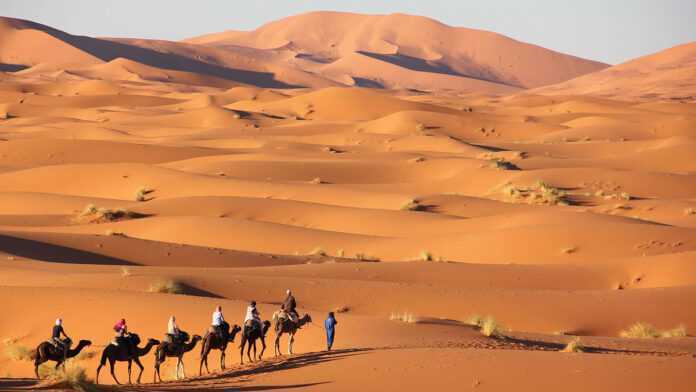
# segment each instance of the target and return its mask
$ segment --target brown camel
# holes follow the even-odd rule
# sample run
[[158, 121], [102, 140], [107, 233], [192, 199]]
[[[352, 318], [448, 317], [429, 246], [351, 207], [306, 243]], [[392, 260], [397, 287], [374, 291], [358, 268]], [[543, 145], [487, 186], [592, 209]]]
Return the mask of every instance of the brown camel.
[[204, 363], [207, 372], [210, 373], [208, 366], [208, 354], [214, 349], [221, 350], [220, 363], [221, 370], [225, 370], [225, 365], [226, 349], [229, 342], [234, 342], [237, 333], [241, 332], [241, 328], [237, 325], [234, 325], [230, 331], [229, 324], [225, 322], [221, 325], [222, 332], [222, 336], [210, 333], [206, 334], [202, 341], [200, 365], [199, 368], [199, 375], [202, 375], [202, 370]]
[[307, 313], [296, 322], [294, 322], [288, 318], [280, 319], [279, 316], [282, 311], [276, 311], [273, 315], [274, 327], [276, 334], [274, 349], [275, 349], [275, 356], [282, 355], [280, 348], [280, 338], [284, 332], [290, 335], [288, 344], [289, 354], [293, 355], [293, 350], [294, 336], [301, 327], [312, 322], [311, 316]]
[[134, 349], [133, 356], [129, 352], [128, 347], [122, 344], [117, 346], [112, 344], [107, 345], [103, 350], [100, 362], [96, 372], [96, 378], [95, 382], [99, 384], [99, 376], [101, 368], [105, 365], [108, 360], [112, 377], [117, 384], [120, 384], [114, 373], [115, 362], [128, 362], [128, 383], [131, 384], [131, 372], [132, 362], [136, 363], [140, 370], [136, 383], [140, 383], [144, 368], [139, 358], [149, 353], [153, 347], [161, 343], [155, 339], [149, 339], [146, 345], [142, 348], [138, 347], [141, 341], [138, 335], [134, 333], [130, 333], [128, 338]]
[[57, 362], [55, 368], [57, 370], [60, 365], [64, 365], [64, 360], [75, 357], [86, 347], [90, 346], [92, 342], [88, 340], [80, 340], [77, 346], [73, 349], [68, 350], [64, 358], [64, 354], [63, 350], [57, 348], [49, 342], [45, 341], [39, 344], [32, 356], [34, 358], [35, 372], [36, 378], [39, 379], [38, 369], [39, 365], [48, 361], [53, 361]]
[[194, 335], [190, 341], [185, 343], [177, 343], [161, 342], [155, 352], [155, 361], [154, 368], [155, 366], [154, 382], [162, 381], [160, 373], [160, 365], [165, 361], [167, 357], [177, 357], [177, 367], [176, 376], [178, 380], [180, 377], [180, 371], [185, 379], [185, 373], [183, 361], [183, 355], [188, 352], [193, 350], [198, 342], [203, 338], [199, 335]]
[[245, 346], [248, 342], [247, 355], [249, 362], [254, 362], [250, 356], [250, 353], [253, 345], [254, 353], [254, 360], [257, 359], [256, 350], [256, 340], [260, 339], [262, 344], [262, 348], [257, 360], [260, 360], [261, 359], [266, 348], [265, 337], [271, 325], [271, 321], [265, 320], [263, 324], [262, 330], [245, 325], [242, 334], [240, 348], [240, 363], [243, 364], [243, 355]]

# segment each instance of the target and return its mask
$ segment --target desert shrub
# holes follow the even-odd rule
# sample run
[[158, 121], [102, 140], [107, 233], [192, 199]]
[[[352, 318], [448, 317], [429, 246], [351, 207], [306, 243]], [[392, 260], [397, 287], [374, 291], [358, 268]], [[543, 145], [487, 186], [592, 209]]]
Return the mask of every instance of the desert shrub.
[[338, 249], [336, 253], [337, 257], [339, 257], [343, 258], [345, 256], [345, 252], [344, 249]]
[[125, 267], [121, 267], [121, 276], [124, 278], [131, 276], [131, 272], [130, 268], [123, 266]]
[[170, 279], [161, 279], [163, 280], [158, 280], [150, 284], [148, 291], [154, 293], [182, 294], [184, 291], [184, 287], [182, 283], [178, 281]]
[[350, 307], [345, 305], [335, 308], [334, 311], [336, 313], [346, 313], [350, 311]]
[[569, 342], [562, 351], [563, 352], [573, 353], [584, 352], [585, 350], [584, 346], [580, 343], [580, 338], [576, 337], [576, 338]]
[[571, 246], [573, 247], [569, 247], [562, 249], [562, 253], [567, 254], [572, 254], [577, 252], [578, 250], [579, 249], [575, 246]]
[[34, 351], [25, 346], [17, 344], [16, 342], [8, 341], [5, 345], [4, 352], [5, 356], [13, 361], [31, 361], [34, 359], [32, 358]]
[[423, 132], [426, 128], [425, 124], [419, 123], [415, 126], [417, 132]]
[[147, 195], [153, 192], [154, 190], [147, 187], [142, 187], [138, 189], [137, 188], [135, 195], [135, 200], [141, 202], [147, 201]]
[[143, 217], [144, 215], [121, 208], [113, 209], [97, 207], [93, 204], [88, 204], [79, 215], [77, 219], [88, 220], [92, 222], [111, 222], [129, 219], [133, 219]]
[[401, 205], [400, 210], [405, 211], [418, 211], [421, 207], [418, 201], [414, 199], [409, 199]]
[[417, 318], [412, 314], [407, 312], [402, 313], [398, 313], [392, 312], [390, 315], [390, 320], [393, 321], [397, 321], [407, 323], [415, 323], [417, 322]]
[[469, 316], [465, 322], [465, 324], [467, 324], [473, 326], [480, 327], [484, 318], [484, 317], [479, 314], [476, 314]]
[[532, 204], [561, 205], [569, 205], [566, 192], [554, 187], [543, 181], [538, 181], [534, 186], [528, 187], [516, 186], [510, 183], [506, 183], [502, 188], [503, 195], [511, 202], [524, 202]]
[[100, 390], [87, 375], [85, 369], [77, 365], [71, 360], [66, 362], [65, 368], [56, 369], [52, 366], [41, 366], [39, 369], [39, 374], [41, 378], [45, 378], [47, 383], [52, 387], [83, 392], [95, 392]]
[[381, 260], [377, 257], [373, 256], [363, 253], [356, 253], [355, 255], [355, 259], [361, 261], [378, 261]]
[[694, 208], [686, 208], [684, 211], [684, 215], [688, 216], [692, 215], [696, 215], [696, 209]]
[[309, 182], [312, 184], [324, 184], [324, 183], [321, 178], [317, 177], [313, 179]]
[[493, 337], [501, 335], [501, 327], [497, 321], [491, 316], [487, 316], [481, 320], [480, 326], [480, 330], [483, 335], [487, 337]]
[[425, 250], [424, 250], [420, 252], [419, 259], [422, 261], [431, 261], [433, 260], [433, 256], [432, 255], [429, 251]]
[[660, 337], [665, 338], [686, 337], [687, 333], [686, 329], [684, 325], [680, 325], [670, 330], [663, 331], [660, 333]]
[[661, 336], [658, 330], [650, 324], [643, 322], [637, 322], [629, 327], [629, 328], [620, 332], [620, 336], [624, 338], [656, 338]]
[[315, 256], [327, 256], [327, 253], [321, 247], [317, 247], [313, 249], [309, 254]]

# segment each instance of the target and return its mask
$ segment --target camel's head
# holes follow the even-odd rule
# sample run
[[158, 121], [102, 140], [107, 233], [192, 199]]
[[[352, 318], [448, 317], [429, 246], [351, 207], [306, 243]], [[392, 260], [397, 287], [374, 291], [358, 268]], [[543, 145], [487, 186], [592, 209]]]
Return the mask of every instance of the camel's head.
[[81, 347], [87, 347], [93, 344], [92, 343], [90, 340], [80, 340], [78, 345]]
[[149, 338], [151, 339], [148, 339], [148, 344], [153, 345], [159, 345], [161, 342], [158, 340], [153, 338]]
[[199, 335], [193, 335], [193, 336], [191, 340], [191, 341], [196, 342], [202, 340], [202, 337]]
[[311, 323], [312, 321], [312, 319], [310, 315], [309, 314], [305, 314], [302, 319], [306, 322], [304, 323]]
[[266, 335], [271, 325], [271, 322], [269, 320], [265, 320], [263, 323], [263, 328], [262, 332], [264, 336]]

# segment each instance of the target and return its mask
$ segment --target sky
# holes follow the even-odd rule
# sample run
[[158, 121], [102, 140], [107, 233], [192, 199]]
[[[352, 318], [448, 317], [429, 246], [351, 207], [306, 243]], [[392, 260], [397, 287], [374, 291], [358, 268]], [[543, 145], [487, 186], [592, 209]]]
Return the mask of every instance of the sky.
[[519, 40], [577, 56], [614, 64], [662, 50], [683, 43], [696, 41], [696, 0], [417, 0], [322, 0], [197, 0], [193, 1], [167, 0], [130, 0], [108, 1], [84, 0], [0, 0], [0, 15], [27, 19], [54, 27], [72, 34], [106, 37], [132, 37], [177, 40], [224, 30], [252, 30], [266, 23], [283, 17], [310, 11], [329, 10], [377, 14], [400, 12], [430, 17], [450, 25], [494, 31]]

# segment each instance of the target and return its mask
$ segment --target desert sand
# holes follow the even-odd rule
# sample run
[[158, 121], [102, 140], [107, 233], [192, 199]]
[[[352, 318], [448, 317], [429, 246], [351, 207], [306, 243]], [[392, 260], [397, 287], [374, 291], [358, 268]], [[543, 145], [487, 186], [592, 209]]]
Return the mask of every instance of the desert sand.
[[[248, 301], [257, 300], [263, 318], [269, 320], [290, 287], [312, 322], [297, 332], [294, 356], [273, 357], [274, 330], [269, 332], [263, 360], [239, 366], [238, 340], [227, 348], [227, 371], [219, 371], [219, 351], [210, 356], [211, 375], [198, 376], [200, 345], [183, 357], [188, 378], [174, 381], [174, 359], [163, 364], [164, 384], [152, 385], [154, 354], [143, 356], [145, 385], [116, 388], [107, 368], [99, 377], [109, 390], [353, 390], [600, 391], [693, 391], [696, 378], [696, 230], [696, 117], [693, 43], [613, 67], [520, 42], [494, 33], [447, 26], [429, 19], [406, 15], [373, 16], [337, 13], [311, 13], [276, 21], [251, 32], [229, 31], [178, 42], [77, 36], [29, 21], [0, 18], [0, 266], [0, 390], [60, 389], [54, 383], [33, 381], [33, 363], [16, 356], [49, 338], [54, 319], [62, 316], [69, 336], [93, 342], [71, 366], [83, 367], [92, 379], [102, 351], [112, 337], [111, 325], [122, 316], [140, 337], [162, 339], [170, 314], [191, 334], [204, 334], [215, 306], [221, 305], [229, 322], [241, 325]], [[647, 323], [675, 337], [630, 338], [620, 335], [636, 322]], [[339, 320], [335, 350], [326, 353], [323, 320], [333, 310]], [[498, 327], [490, 337], [470, 321], [476, 315], [493, 317]], [[584, 352], [561, 352], [572, 341], [579, 341]], [[127, 381], [126, 363], [117, 363], [116, 376]]]

